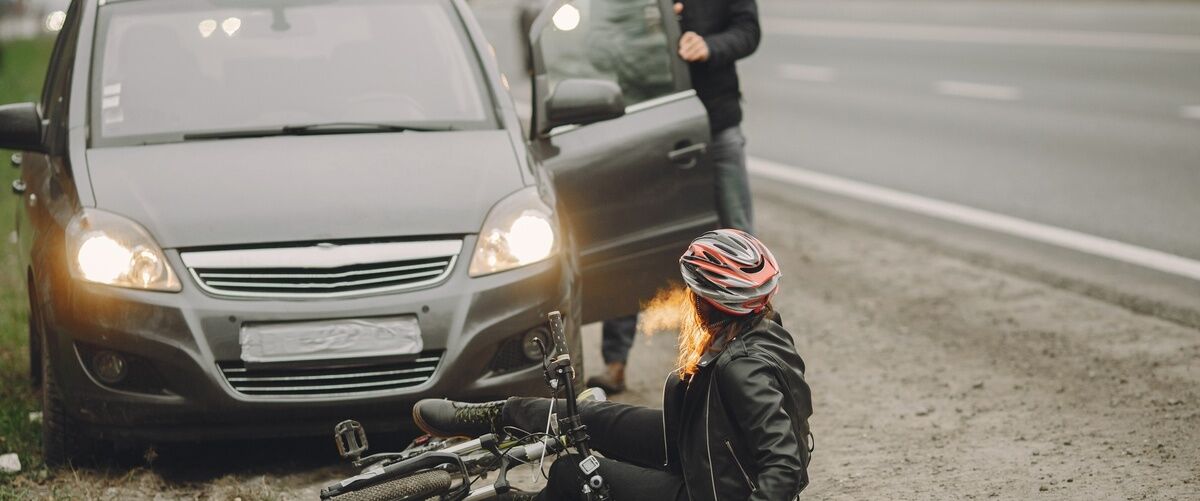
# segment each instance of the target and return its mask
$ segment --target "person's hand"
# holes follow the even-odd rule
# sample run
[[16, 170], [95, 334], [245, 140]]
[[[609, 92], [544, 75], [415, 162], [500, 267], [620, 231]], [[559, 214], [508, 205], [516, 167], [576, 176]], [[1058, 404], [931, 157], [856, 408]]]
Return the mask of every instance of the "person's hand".
[[682, 3], [677, 2], [673, 4], [674, 15], [680, 15], [682, 12], [684, 7]]
[[708, 45], [702, 37], [694, 32], [689, 31], [683, 34], [680, 40], [679, 53], [680, 57], [688, 62], [700, 62], [707, 61], [710, 55]]

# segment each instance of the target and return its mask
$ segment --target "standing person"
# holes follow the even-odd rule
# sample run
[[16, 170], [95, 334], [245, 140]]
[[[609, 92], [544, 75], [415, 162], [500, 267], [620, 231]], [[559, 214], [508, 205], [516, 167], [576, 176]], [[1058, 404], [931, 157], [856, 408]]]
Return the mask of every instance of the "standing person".
[[[679, 16], [684, 33], [679, 39], [679, 57], [686, 61], [692, 77], [692, 85], [708, 113], [708, 123], [713, 135], [708, 154], [716, 168], [715, 196], [722, 228], [733, 228], [754, 234], [754, 211], [750, 197], [750, 180], [746, 172], [746, 137], [742, 133], [742, 93], [738, 83], [737, 61], [754, 53], [762, 36], [758, 23], [758, 5], [752, 0], [684, 0], [675, 4], [675, 15]], [[637, 328], [637, 314], [604, 321], [600, 351], [604, 359], [605, 373], [587, 380], [588, 386], [597, 386], [612, 395], [625, 391], [625, 367]]]
[[[680, 260], [681, 275], [688, 287], [683, 304], [677, 369], [666, 380], [662, 410], [611, 402], [582, 402], [578, 408], [594, 449], [604, 455], [598, 469], [611, 489], [613, 500], [700, 501], [792, 501], [809, 484], [808, 467], [811, 452], [808, 419], [812, 413], [811, 392], [804, 378], [804, 362], [770, 304], [781, 278], [776, 260], [759, 240], [739, 230], [723, 229], [706, 233], [695, 240]], [[551, 399], [515, 397], [504, 401], [476, 404], [432, 399], [422, 400], [413, 407], [414, 422], [425, 431], [436, 436], [479, 435], [508, 427], [537, 431], [544, 427], [551, 407]], [[508, 493], [510, 500], [569, 501], [583, 499], [578, 457], [563, 457], [552, 465], [547, 486], [541, 493]]]
[[712, 137], [709, 153], [716, 169], [716, 198], [721, 226], [753, 233], [753, 211], [746, 166], [745, 139], [740, 126], [742, 120], [741, 95], [735, 61], [751, 55], [759, 44], [761, 33], [755, 0], [684, 0], [673, 5], [683, 30], [678, 51], [681, 58], [688, 62], [693, 86], [707, 110]]

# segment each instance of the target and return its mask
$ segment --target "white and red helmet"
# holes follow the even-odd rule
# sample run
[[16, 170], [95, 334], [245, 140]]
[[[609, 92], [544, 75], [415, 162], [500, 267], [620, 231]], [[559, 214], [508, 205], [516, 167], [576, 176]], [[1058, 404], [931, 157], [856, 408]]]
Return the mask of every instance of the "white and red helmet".
[[720, 229], [705, 233], [694, 240], [680, 260], [682, 278], [691, 290], [721, 311], [733, 315], [744, 315], [761, 311], [765, 308], [776, 291], [781, 274], [775, 258], [762, 242], [743, 231], [732, 229]]

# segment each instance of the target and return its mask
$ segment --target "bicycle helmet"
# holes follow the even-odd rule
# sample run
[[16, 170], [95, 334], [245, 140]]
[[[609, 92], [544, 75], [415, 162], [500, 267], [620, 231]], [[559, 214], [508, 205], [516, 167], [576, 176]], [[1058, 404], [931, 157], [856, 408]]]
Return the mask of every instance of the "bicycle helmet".
[[682, 277], [692, 291], [723, 312], [739, 316], [762, 311], [776, 291], [781, 273], [774, 257], [764, 244], [756, 238], [742, 231], [733, 229], [720, 229], [708, 232], [695, 239], [680, 259]]

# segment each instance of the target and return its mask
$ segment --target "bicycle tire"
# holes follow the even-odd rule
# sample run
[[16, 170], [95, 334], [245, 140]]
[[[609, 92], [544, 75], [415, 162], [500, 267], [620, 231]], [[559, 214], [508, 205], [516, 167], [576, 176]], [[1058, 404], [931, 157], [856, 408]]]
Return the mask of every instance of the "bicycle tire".
[[452, 483], [452, 478], [449, 472], [442, 470], [428, 470], [336, 496], [332, 497], [329, 501], [417, 501], [439, 496], [450, 491]]

